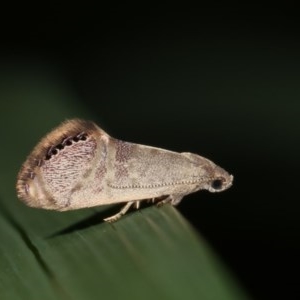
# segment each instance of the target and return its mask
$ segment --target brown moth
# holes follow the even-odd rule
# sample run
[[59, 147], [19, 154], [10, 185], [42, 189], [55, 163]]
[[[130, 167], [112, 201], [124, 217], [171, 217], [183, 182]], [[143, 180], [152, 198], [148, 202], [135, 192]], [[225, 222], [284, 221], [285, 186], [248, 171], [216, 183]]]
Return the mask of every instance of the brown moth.
[[93, 122], [77, 119], [64, 122], [41, 140], [30, 154], [19, 172], [16, 185], [18, 197], [31, 207], [63, 211], [117, 203], [126, 202], [126, 204], [120, 212], [104, 220], [107, 221], [114, 221], [120, 218], [134, 203], [137, 209], [141, 200], [164, 198], [161, 203], [169, 202], [173, 205], [177, 205], [185, 195], [203, 189], [213, 192], [220, 192], [232, 186], [233, 176], [206, 158], [190, 153], [179, 153], [143, 145], [122, 141], [111, 137]]

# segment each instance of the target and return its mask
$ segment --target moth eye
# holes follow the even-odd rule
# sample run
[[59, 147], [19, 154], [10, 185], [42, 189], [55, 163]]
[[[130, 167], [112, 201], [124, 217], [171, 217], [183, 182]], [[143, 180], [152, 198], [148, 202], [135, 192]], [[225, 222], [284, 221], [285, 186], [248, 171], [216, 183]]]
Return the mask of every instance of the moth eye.
[[212, 181], [211, 185], [213, 189], [217, 190], [221, 189], [223, 185], [223, 181], [220, 179], [216, 179]]
[[79, 140], [79, 139], [76, 135], [73, 139], [74, 142], [78, 142]]

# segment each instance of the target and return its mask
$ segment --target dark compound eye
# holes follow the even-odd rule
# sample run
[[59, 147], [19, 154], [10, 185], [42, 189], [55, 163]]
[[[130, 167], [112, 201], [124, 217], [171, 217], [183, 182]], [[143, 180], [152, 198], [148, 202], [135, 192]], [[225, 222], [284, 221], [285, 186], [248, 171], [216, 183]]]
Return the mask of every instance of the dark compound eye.
[[222, 188], [223, 186], [223, 181], [220, 179], [214, 179], [216, 180], [212, 181], [211, 185], [213, 189], [218, 190]]

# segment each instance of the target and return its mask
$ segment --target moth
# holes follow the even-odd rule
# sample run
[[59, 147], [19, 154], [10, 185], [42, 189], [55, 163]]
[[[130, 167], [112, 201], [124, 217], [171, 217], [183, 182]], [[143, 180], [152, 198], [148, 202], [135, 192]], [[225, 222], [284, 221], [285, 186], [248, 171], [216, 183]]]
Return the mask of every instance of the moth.
[[211, 192], [221, 192], [232, 186], [233, 176], [209, 160], [198, 155], [186, 152], [180, 153], [119, 140], [110, 136], [93, 122], [79, 119], [75, 119], [66, 121], [49, 133], [38, 143], [22, 166], [17, 177], [17, 196], [29, 206], [44, 209], [63, 211], [117, 203], [127, 203], [117, 214], [103, 220], [110, 222], [115, 221], [125, 214], [132, 205], [139, 209], [140, 201], [150, 199], [154, 201], [162, 199], [160, 203], [169, 202], [173, 205], [177, 205], [185, 195], [201, 190], [207, 190]]

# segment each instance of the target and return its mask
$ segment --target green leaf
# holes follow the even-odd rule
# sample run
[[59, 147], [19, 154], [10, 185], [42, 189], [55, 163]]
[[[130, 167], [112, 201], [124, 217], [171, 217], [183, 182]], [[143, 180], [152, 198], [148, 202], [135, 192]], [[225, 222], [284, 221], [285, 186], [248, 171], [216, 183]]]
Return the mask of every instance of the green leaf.
[[[40, 80], [20, 77], [18, 82], [14, 76], [13, 84], [5, 77], [2, 81], [0, 96], [9, 103], [6, 111], [1, 112], [2, 128], [7, 130], [2, 134], [3, 147], [1, 149], [2, 164], [0, 172], [2, 187], [0, 197], [0, 299], [31, 299], [139, 299], [248, 299], [243, 291], [230, 273], [219, 260], [206, 242], [188, 223], [173, 206], [167, 205], [161, 207], [153, 206], [128, 214], [115, 223], [111, 224], [102, 222], [102, 218], [110, 215], [106, 207], [87, 209], [62, 213], [29, 208], [17, 200], [14, 186], [18, 169], [28, 153], [41, 136], [67, 117], [75, 116], [92, 118], [87, 108], [78, 102], [68, 106], [72, 97], [52, 82]], [[48, 113], [40, 115], [43, 110]], [[12, 119], [19, 122], [11, 123]], [[43, 109], [35, 110], [37, 106]]]

